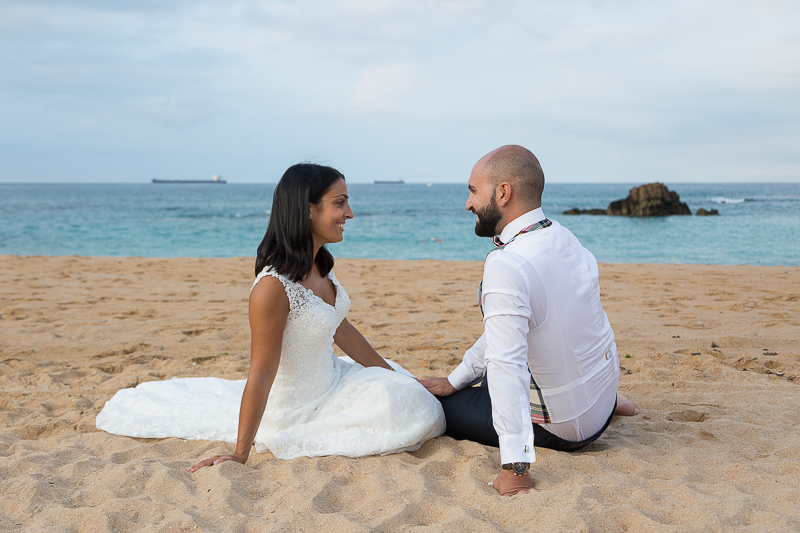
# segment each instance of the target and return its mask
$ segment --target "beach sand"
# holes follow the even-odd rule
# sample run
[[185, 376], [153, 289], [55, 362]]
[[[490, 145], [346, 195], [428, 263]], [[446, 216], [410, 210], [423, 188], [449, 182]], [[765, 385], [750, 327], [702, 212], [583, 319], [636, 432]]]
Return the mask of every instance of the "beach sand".
[[[603, 264], [600, 271], [603, 302], [615, 332], [622, 364], [620, 394], [637, 403], [636, 416], [615, 419], [600, 440], [574, 454], [539, 449], [531, 470], [539, 494], [502, 498], [489, 485], [498, 471], [499, 450], [442, 436], [426, 443], [417, 452], [356, 459], [335, 456], [284, 461], [253, 452], [247, 465], [228, 463], [190, 475], [185, 468], [200, 459], [233, 449], [224, 443], [174, 439], [132, 439], [95, 430], [95, 416], [116, 391], [145, 381], [194, 376], [245, 379], [249, 360], [247, 297], [253, 274], [253, 259], [169, 259], [0, 256], [0, 531], [592, 531], [800, 531], [800, 267], [776, 267]], [[420, 378], [446, 375], [483, 330], [476, 299], [483, 264], [474, 262], [341, 260], [334, 270], [354, 302], [349, 316], [383, 356], [396, 360]]]

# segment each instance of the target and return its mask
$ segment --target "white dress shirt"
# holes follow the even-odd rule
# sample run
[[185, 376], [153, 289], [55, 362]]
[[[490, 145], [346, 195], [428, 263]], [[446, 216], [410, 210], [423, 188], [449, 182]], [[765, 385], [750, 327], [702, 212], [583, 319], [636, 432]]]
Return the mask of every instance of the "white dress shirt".
[[551, 226], [513, 237], [521, 230], [546, 218], [541, 208], [525, 213], [505, 226], [499, 237], [507, 246], [489, 253], [485, 263], [482, 287], [485, 332], [465, 354], [463, 361], [447, 378], [457, 390], [479, 383], [487, 374], [494, 426], [498, 434], [502, 464], [535, 461], [532, 424], [530, 414], [530, 371], [543, 394], [552, 423], [542, 426], [565, 440], [578, 441], [585, 440], [601, 429], [613, 409], [619, 374], [619, 364], [613, 333], [600, 301], [597, 261], [570, 231], [554, 221]]

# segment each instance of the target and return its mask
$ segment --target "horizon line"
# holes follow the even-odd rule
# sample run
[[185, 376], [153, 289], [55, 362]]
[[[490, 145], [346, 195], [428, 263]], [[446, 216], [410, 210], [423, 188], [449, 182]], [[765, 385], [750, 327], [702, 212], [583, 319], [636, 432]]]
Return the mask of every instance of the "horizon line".
[[[719, 185], [800, 185], [800, 177], [795, 181], [675, 181], [661, 180], [645, 181], [547, 181], [545, 185], [628, 185], [643, 184], [658, 182], [666, 184]], [[0, 181], [0, 186], [7, 185], [155, 185], [149, 181], [84, 181], [34, 181], [28, 182]], [[455, 181], [447, 182], [406, 181], [402, 183], [377, 184], [372, 181], [355, 181], [347, 180], [347, 184], [358, 185], [432, 185], [466, 185], [466, 181], [462, 182]], [[226, 179], [226, 183], [222, 184], [210, 182], [206, 183], [184, 183], [194, 185], [276, 185], [278, 181], [252, 181], [232, 182]], [[163, 183], [162, 185], [170, 185], [170, 183]], [[177, 185], [183, 183], [171, 183]]]

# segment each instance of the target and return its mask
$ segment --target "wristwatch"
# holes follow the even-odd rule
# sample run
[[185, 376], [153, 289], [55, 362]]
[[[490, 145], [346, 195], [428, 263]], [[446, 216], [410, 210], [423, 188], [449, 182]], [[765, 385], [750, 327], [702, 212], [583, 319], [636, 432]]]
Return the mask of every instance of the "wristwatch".
[[529, 471], [530, 467], [530, 463], [522, 462], [517, 462], [513, 463], [505, 464], [501, 465], [502, 470], [508, 470], [513, 472], [515, 476], [522, 476]]

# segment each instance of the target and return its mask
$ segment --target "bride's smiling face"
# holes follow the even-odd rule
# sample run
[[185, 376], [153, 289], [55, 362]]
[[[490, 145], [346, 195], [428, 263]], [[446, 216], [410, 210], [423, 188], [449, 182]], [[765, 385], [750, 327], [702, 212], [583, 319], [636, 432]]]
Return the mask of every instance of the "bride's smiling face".
[[349, 204], [349, 197], [347, 187], [344, 179], [338, 179], [330, 187], [317, 205], [309, 203], [310, 211], [310, 226], [315, 247], [328, 243], [339, 242], [343, 240], [344, 225], [347, 220], [353, 218], [353, 214]]

